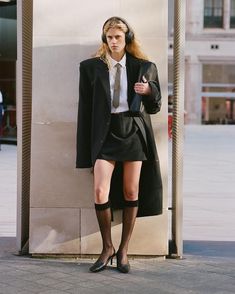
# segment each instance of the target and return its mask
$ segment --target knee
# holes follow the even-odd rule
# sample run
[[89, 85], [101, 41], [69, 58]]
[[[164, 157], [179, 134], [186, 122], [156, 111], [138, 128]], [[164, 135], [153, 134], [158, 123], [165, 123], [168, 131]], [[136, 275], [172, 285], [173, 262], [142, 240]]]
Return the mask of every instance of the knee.
[[95, 187], [95, 202], [98, 204], [104, 203], [108, 201], [108, 190], [104, 187], [100, 186], [96, 186], [98, 187]]
[[124, 189], [124, 194], [125, 200], [130, 201], [134, 201], [138, 199], [138, 187], [132, 186], [134, 187], [129, 187]]

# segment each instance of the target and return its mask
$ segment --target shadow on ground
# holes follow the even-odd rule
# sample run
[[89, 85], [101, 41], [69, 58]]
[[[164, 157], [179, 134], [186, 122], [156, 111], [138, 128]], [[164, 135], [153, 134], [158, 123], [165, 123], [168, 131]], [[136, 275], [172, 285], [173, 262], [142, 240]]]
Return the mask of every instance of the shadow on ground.
[[16, 237], [0, 237], [0, 257], [7, 256], [14, 254], [17, 254], [18, 252], [16, 244]]
[[[207, 257], [222, 257], [235, 258], [235, 241], [209, 241], [201, 240], [197, 241], [193, 240], [185, 240], [183, 243], [183, 254], [186, 255], [198, 256]], [[16, 244], [16, 237], [0, 237], [0, 257], [7, 256], [14, 254], [17, 254], [18, 252]]]
[[235, 258], [235, 241], [209, 241], [201, 240], [197, 241], [191, 240], [186, 240], [183, 242], [183, 246], [184, 250], [183, 249], [184, 254], [194, 255], [208, 257], [224, 257]]

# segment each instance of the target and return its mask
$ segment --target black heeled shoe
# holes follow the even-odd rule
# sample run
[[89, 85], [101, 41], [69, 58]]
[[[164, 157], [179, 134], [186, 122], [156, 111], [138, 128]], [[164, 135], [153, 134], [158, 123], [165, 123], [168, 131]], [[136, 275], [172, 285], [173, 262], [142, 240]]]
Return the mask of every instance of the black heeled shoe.
[[113, 262], [113, 258], [115, 257], [115, 254], [116, 256], [115, 249], [113, 255], [109, 256], [106, 262], [103, 262], [98, 260], [88, 269], [92, 272], [98, 272], [104, 270], [109, 262], [110, 261], [111, 266]]
[[128, 273], [130, 270], [130, 266], [129, 262], [125, 264], [122, 264], [120, 260], [120, 255], [118, 251], [116, 255], [117, 259], [117, 267], [118, 271], [122, 272], [123, 273]]

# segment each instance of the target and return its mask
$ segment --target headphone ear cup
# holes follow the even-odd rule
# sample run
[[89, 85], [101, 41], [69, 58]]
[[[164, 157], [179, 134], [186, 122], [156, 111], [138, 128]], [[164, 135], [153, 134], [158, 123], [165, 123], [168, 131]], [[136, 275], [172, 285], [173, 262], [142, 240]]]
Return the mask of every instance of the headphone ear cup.
[[134, 33], [133, 32], [129, 30], [126, 34], [125, 37], [126, 44], [129, 44], [133, 41], [134, 37]]
[[101, 38], [102, 38], [102, 42], [107, 44], [107, 40], [105, 34], [103, 32]]
[[130, 31], [126, 33], [126, 43], [127, 45], [131, 43], [133, 41], [134, 37], [134, 36], [133, 32]]

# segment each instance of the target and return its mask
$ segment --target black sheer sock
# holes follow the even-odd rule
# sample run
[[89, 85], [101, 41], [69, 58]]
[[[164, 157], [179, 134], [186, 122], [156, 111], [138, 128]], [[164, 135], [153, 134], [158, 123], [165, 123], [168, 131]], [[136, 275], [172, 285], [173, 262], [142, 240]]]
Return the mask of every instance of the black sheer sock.
[[134, 200], [136, 201], [125, 201], [125, 206], [123, 210], [123, 219], [122, 236], [121, 241], [117, 255], [118, 259], [118, 265], [119, 263], [118, 269], [122, 271], [123, 272], [128, 272], [129, 270], [129, 265], [128, 261], [127, 256], [128, 245], [133, 231], [138, 210], [138, 200]]
[[103, 247], [103, 249], [98, 259], [95, 263], [90, 269], [92, 271], [98, 271], [102, 270], [106, 266], [108, 262], [115, 253], [115, 251], [112, 243], [111, 234], [111, 212], [110, 205], [109, 201], [103, 204], [99, 204], [95, 203], [95, 206], [97, 218], [99, 226], [102, 239]]

